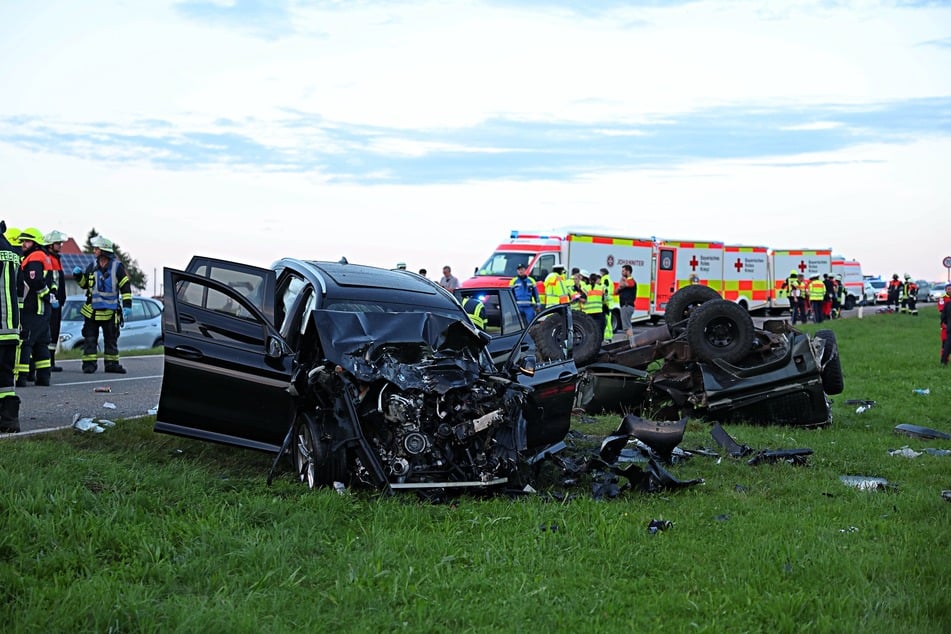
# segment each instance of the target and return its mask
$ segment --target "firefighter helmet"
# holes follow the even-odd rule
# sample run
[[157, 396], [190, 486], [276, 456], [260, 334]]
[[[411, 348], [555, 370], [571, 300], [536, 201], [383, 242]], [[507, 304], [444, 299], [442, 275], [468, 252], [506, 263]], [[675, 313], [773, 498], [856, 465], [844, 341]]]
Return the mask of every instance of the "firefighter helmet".
[[894, 273], [892, 277], [893, 280], [898, 280], [899, 278], [898, 274], [896, 273]]
[[20, 244], [19, 237], [21, 233], [21, 229], [10, 227], [3, 233], [4, 236], [11, 245], [12, 246], [19, 246]]
[[790, 276], [798, 276], [798, 270], [796, 269], [794, 269], [790, 271]]
[[90, 242], [92, 246], [99, 249], [104, 252], [110, 253], [114, 253], [114, 245], [112, 241], [100, 235], [96, 235], [98, 236], [93, 237]]
[[561, 272], [565, 272], [565, 267], [560, 261], [556, 261], [552, 266], [552, 271], [556, 271], [560, 270]]
[[45, 244], [52, 244], [56, 242], [64, 242], [68, 240], [68, 236], [64, 233], [57, 230], [53, 230], [44, 236]]
[[904, 278], [906, 281], [911, 279], [911, 278], [910, 274], [906, 273], [904, 274]]
[[46, 244], [43, 238], [43, 234], [36, 227], [33, 227], [22, 230], [19, 236], [19, 239], [21, 243], [25, 240], [31, 241], [38, 245], [42, 246]]

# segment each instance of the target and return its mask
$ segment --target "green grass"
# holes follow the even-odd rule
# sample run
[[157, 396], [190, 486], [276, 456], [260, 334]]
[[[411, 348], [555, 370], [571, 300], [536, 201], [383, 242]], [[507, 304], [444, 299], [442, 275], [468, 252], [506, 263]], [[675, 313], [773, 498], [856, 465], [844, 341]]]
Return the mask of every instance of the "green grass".
[[[951, 441], [926, 441], [893, 434], [896, 423], [914, 423], [951, 431], [951, 369], [938, 366], [938, 324], [933, 307], [918, 316], [874, 315], [831, 323], [840, 343], [846, 390], [834, 399], [834, 424], [822, 430], [731, 425], [726, 428], [737, 441], [758, 448], [813, 448], [807, 467], [781, 464], [750, 467], [743, 461], [695, 457], [670, 469], [678, 478], [704, 477], [703, 486], [651, 496], [627, 491], [615, 500], [594, 501], [583, 487], [562, 503], [553, 495], [489, 499], [461, 498], [447, 504], [431, 504], [408, 495], [385, 498], [371, 492], [309, 491], [286, 471], [268, 488], [269, 455], [152, 434], [150, 420], [125, 421], [97, 436], [66, 431], [0, 442], [0, 622], [4, 631], [71, 632], [500, 631], [696, 631], [935, 632], [951, 630], [951, 566], [951, 505], [939, 495], [951, 486], [951, 458], [925, 454], [913, 459], [887, 455], [900, 446], [951, 448]], [[886, 477], [894, 486], [888, 491], [858, 491], [839, 482], [841, 474]], [[692, 420], [682, 447], [715, 447], [706, 424]], [[585, 435], [612, 431], [619, 417], [575, 425]], [[844, 403], [849, 398], [875, 399], [878, 406], [860, 415]], [[672, 520], [671, 529], [651, 536], [645, 527], [652, 518]], [[913, 388], [931, 388], [928, 396], [914, 396]]]

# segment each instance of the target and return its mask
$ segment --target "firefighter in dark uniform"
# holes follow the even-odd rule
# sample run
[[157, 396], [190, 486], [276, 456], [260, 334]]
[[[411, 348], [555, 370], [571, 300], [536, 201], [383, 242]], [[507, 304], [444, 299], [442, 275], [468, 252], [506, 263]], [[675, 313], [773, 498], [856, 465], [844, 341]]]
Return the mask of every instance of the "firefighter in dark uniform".
[[16, 433], [20, 431], [19, 416], [20, 398], [16, 395], [14, 372], [20, 340], [19, 309], [17, 300], [18, 278], [20, 267], [20, 257], [17, 248], [12, 246], [4, 234], [7, 230], [4, 221], [0, 221], [0, 433]]
[[51, 268], [48, 255], [42, 247], [44, 243], [42, 234], [35, 228], [23, 229], [19, 237], [22, 251], [20, 296], [22, 300], [21, 325], [21, 348], [20, 357], [17, 363], [18, 376], [16, 380], [16, 387], [25, 387], [31, 363], [35, 369], [36, 386], [50, 386], [50, 358], [49, 351], [50, 335], [51, 291], [48, 274]]
[[57, 348], [61, 325], [62, 307], [65, 302], [66, 292], [66, 280], [61, 261], [61, 253], [62, 243], [68, 239], [67, 235], [57, 230], [53, 230], [43, 237], [52, 267], [52, 288], [50, 326], [50, 352], [51, 372], [62, 372], [62, 367], [55, 364], [55, 352]]
[[83, 271], [79, 266], [73, 269], [74, 278], [79, 286], [86, 290], [86, 301], [81, 310], [84, 320], [82, 333], [84, 340], [82, 363], [82, 371], [88, 374], [97, 371], [97, 350], [99, 331], [101, 327], [104, 341], [104, 372], [125, 374], [126, 370], [119, 362], [118, 339], [120, 327], [131, 313], [132, 300], [130, 279], [124, 265], [115, 255], [113, 242], [101, 236], [96, 236], [91, 240], [96, 260]]

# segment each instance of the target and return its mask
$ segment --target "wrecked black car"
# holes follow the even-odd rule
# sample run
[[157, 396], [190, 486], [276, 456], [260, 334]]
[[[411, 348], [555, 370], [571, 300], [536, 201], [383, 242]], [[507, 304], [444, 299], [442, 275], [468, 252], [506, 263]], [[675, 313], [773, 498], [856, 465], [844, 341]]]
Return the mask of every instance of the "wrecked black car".
[[[184, 271], [164, 269], [165, 309], [164, 318], [165, 366], [155, 431], [266, 451], [290, 457], [299, 478], [309, 485], [363, 484], [384, 489], [416, 488], [485, 487], [506, 482], [525, 462], [563, 440], [568, 431], [577, 380], [570, 337], [552, 353], [551, 341], [540, 349], [528, 330], [517, 342], [505, 365], [497, 369], [487, 351], [488, 336], [474, 327], [456, 299], [433, 282], [414, 274], [340, 262], [321, 262], [284, 259], [267, 269], [196, 256]], [[558, 306], [538, 316], [535, 322], [571, 326], [571, 311]]]
[[[765, 320], [759, 328], [743, 307], [722, 299], [716, 291], [701, 285], [690, 285], [679, 290], [668, 300], [663, 325], [638, 330], [633, 347], [627, 339], [601, 345], [601, 332], [575, 311], [571, 329], [575, 364], [581, 369], [576, 406], [590, 413], [630, 412], [655, 420], [677, 420], [685, 415], [713, 420], [784, 424], [809, 427], [827, 425], [832, 421], [828, 396], [842, 393], [844, 386], [835, 332], [823, 329], [811, 337], [781, 320]], [[526, 327], [507, 288], [468, 288], [456, 292], [460, 297], [475, 296], [493, 308], [499, 328], [487, 328], [494, 339], [490, 346], [496, 360], [507, 360], [515, 339]], [[540, 342], [545, 340], [541, 332], [534, 332]]]

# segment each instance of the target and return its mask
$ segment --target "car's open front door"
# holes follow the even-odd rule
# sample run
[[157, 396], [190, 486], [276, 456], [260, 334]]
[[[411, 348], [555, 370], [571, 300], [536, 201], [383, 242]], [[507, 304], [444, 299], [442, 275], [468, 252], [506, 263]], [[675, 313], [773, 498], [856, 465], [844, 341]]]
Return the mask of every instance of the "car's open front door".
[[[508, 363], [508, 372], [517, 375], [519, 383], [532, 386], [534, 390], [533, 398], [542, 410], [537, 418], [528, 422], [527, 437], [529, 448], [539, 448], [562, 440], [569, 431], [571, 414], [574, 402], [578, 373], [573, 357], [571, 312], [570, 305], [566, 304], [544, 310], [538, 315], [516, 344]], [[527, 366], [526, 359], [534, 358], [534, 373], [530, 376], [516, 369]]]
[[165, 307], [163, 321], [165, 352], [164, 375], [155, 431], [187, 436], [275, 452], [279, 450], [293, 415], [292, 398], [287, 390], [291, 379], [293, 354], [272, 324], [273, 309], [270, 318], [259, 306], [274, 305], [274, 271], [235, 264], [231, 278], [240, 277], [246, 284], [223, 283], [204, 275], [169, 269], [164, 270]]

